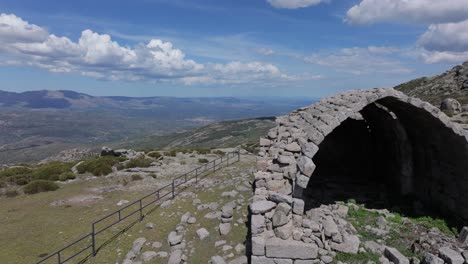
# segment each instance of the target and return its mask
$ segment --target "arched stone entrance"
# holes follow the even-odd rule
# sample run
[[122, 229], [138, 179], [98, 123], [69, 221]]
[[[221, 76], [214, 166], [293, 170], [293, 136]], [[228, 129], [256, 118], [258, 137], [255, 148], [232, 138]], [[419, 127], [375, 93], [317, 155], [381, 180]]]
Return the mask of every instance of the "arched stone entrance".
[[[353, 199], [371, 206], [410, 208], [416, 203], [451, 218], [458, 223], [468, 223], [468, 154], [467, 133], [458, 125], [451, 122], [447, 116], [435, 107], [418, 99], [408, 97], [392, 89], [375, 89], [362, 91], [351, 91], [323, 99], [308, 107], [302, 108], [286, 116], [278, 118], [278, 126], [270, 131], [267, 138], [261, 139], [261, 147], [254, 200], [251, 206], [251, 212], [253, 252], [252, 263], [266, 261], [271, 258], [294, 259], [297, 263], [314, 258], [313, 250], [309, 249], [312, 254], [305, 256], [290, 254], [304, 247], [314, 247], [315, 244], [294, 240], [291, 230], [302, 228], [302, 220], [305, 212], [321, 204], [349, 199]], [[278, 244], [289, 245], [290, 250], [277, 252]]]

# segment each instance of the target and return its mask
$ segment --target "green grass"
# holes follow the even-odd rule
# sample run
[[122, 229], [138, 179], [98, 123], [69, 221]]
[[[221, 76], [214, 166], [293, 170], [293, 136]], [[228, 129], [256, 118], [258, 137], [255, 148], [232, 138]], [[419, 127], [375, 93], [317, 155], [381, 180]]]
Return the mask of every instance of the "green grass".
[[[94, 191], [97, 187], [110, 186], [115, 185], [115, 179], [104, 177], [99, 177], [94, 179], [85, 181], [76, 181], [64, 184], [57, 191], [40, 193], [33, 195], [23, 195], [13, 198], [0, 198], [0, 239], [0, 254], [3, 263], [35, 263], [43, 256], [53, 252], [89, 232], [93, 221], [119, 208], [115, 204], [122, 199], [132, 201], [142, 196], [147, 192], [135, 191], [117, 191], [98, 193]], [[192, 204], [192, 199], [178, 197], [169, 208], [158, 208], [141, 222], [137, 222], [133, 227], [101, 249], [96, 258], [86, 263], [121, 263], [126, 253], [131, 249], [133, 241], [139, 237], [146, 237], [149, 242], [160, 241], [164, 246], [159, 249], [153, 249], [150, 244], [143, 247], [143, 251], [153, 250], [170, 252], [170, 248], [166, 241], [168, 233], [174, 229], [182, 214], [190, 210], [197, 219], [197, 223], [188, 227], [186, 238], [190, 238], [195, 235], [195, 231], [202, 226], [213, 225], [210, 230], [212, 241], [223, 240], [244, 242], [248, 230], [244, 225], [235, 226], [228, 236], [221, 238], [214, 228], [220, 221], [208, 222], [203, 216], [209, 211], [202, 211], [198, 212]], [[196, 192], [203, 203], [218, 201], [221, 205], [228, 202], [230, 198], [219, 197], [221, 192], [231, 190], [227, 188], [223, 189], [214, 188], [211, 193], [200, 186], [193, 186], [185, 191]], [[213, 253], [217, 251], [211, 243], [195, 242], [196, 248], [195, 255], [189, 256], [189, 263], [206, 263]], [[100, 195], [104, 199], [83, 203], [68, 203], [57, 206], [50, 206], [53, 202], [81, 196], [87, 194]], [[97, 238], [98, 246], [122, 229], [125, 225], [118, 225], [103, 233]], [[247, 162], [243, 161], [232, 166], [246, 171], [253, 166], [255, 162]], [[226, 179], [227, 176], [224, 169], [205, 177], [210, 178]], [[246, 199], [245, 203], [235, 214], [246, 212], [248, 203], [249, 193], [243, 193]], [[152, 221], [156, 227], [151, 230], [146, 230], [145, 224]], [[167, 259], [158, 258], [148, 263], [166, 263]], [[127, 224], [137, 219], [133, 217], [124, 223]], [[192, 259], [202, 259], [202, 262], [193, 261]], [[163, 210], [166, 215], [160, 215]], [[176, 213], [170, 216], [171, 211]]]
[[339, 261], [350, 264], [359, 264], [366, 263], [369, 261], [373, 261], [376, 263], [380, 263], [378, 255], [370, 252], [364, 252], [366, 253], [361, 252], [354, 254], [338, 252], [335, 258], [334, 259], [333, 263], [337, 263]]
[[457, 229], [454, 227], [450, 227], [445, 220], [441, 219], [436, 219], [426, 216], [422, 217], [414, 218], [411, 219], [413, 222], [423, 226], [429, 229], [433, 228], [437, 228], [438, 229], [442, 232], [448, 235], [452, 236], [456, 236], [458, 233]]

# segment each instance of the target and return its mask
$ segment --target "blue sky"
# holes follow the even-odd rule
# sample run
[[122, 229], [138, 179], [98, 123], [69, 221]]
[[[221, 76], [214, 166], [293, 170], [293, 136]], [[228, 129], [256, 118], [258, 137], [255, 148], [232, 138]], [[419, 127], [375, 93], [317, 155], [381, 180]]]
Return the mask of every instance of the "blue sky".
[[0, 4], [0, 90], [17, 91], [48, 89], [69, 89], [96, 95], [118, 95], [141, 96], [159, 95], [176, 96], [295, 96], [318, 97], [350, 89], [380, 87], [389, 87], [418, 77], [438, 74], [468, 59], [468, 3], [464, 0], [237, 0], [230, 1], [212, 0], [165, 0], [101, 1], [2, 0]]

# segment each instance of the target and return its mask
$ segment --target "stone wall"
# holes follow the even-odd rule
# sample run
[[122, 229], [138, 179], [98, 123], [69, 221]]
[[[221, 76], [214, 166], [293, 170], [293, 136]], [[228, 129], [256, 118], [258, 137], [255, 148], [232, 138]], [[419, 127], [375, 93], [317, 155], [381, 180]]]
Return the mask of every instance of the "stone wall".
[[[358, 253], [359, 239], [354, 228], [343, 220], [347, 208], [334, 203], [333, 199], [355, 198], [357, 193], [364, 193], [359, 187], [367, 183], [374, 184], [368, 189], [396, 197], [414, 196], [429, 207], [438, 209], [439, 213], [451, 216], [461, 223], [468, 223], [468, 200], [465, 195], [468, 190], [468, 136], [459, 125], [451, 122], [448, 117], [437, 108], [418, 99], [408, 97], [392, 88], [350, 91], [323, 99], [314, 104], [277, 119], [278, 126], [272, 129], [266, 138], [260, 139], [261, 149], [258, 160], [258, 171], [255, 175], [255, 194], [251, 206], [252, 263], [327, 263], [332, 260], [336, 251]], [[337, 192], [336, 197], [328, 195], [338, 183], [337, 190], [357, 188], [355, 193]], [[369, 200], [380, 201], [379, 197], [367, 196]], [[328, 206], [318, 205], [329, 202]]]

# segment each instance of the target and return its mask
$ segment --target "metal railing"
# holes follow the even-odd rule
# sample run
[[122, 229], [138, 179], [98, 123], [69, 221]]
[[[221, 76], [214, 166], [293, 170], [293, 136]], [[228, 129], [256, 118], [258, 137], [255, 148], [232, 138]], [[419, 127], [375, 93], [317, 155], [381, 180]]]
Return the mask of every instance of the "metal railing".
[[[88, 254], [84, 257], [81, 263], [91, 256], [95, 256], [99, 250], [96, 241], [96, 237], [103, 232], [117, 224], [136, 214], [139, 214], [139, 221], [143, 220], [143, 218], [151, 212], [143, 213], [144, 209], [169, 195], [174, 199], [176, 195], [176, 188], [183, 184], [195, 179], [195, 183], [198, 183], [199, 177], [207, 172], [213, 172], [222, 167], [225, 162], [227, 167], [229, 164], [240, 160], [240, 150], [235, 150], [237, 151], [227, 153], [223, 156], [209, 162], [173, 179], [172, 182], [121, 208], [93, 222], [91, 228], [91, 232], [78, 239], [64, 247], [50, 254], [35, 264], [45, 263], [47, 261], [53, 261], [55, 256], [56, 263], [61, 264], [73, 259], [89, 250]], [[64, 252], [81, 242], [86, 240], [88, 240], [88, 243], [82, 246], [78, 251], [67, 254], [70, 256], [65, 256]], [[99, 227], [99, 224], [104, 222], [109, 219], [113, 221], [103, 227]], [[126, 209], [131, 209], [131, 207], [136, 205], [138, 209], [125, 213]]]

